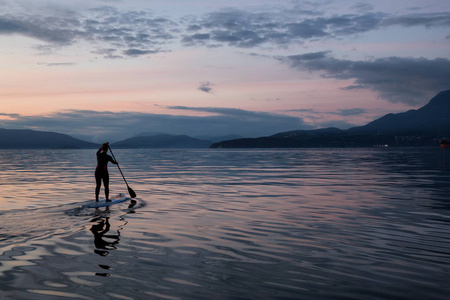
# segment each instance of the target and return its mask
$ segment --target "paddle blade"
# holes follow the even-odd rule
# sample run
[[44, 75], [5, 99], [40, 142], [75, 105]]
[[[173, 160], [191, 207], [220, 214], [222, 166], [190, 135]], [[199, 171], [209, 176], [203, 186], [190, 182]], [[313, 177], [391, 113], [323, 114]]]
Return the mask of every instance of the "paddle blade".
[[128, 191], [131, 197], [131, 198], [135, 198], [136, 197], [136, 193], [128, 186]]

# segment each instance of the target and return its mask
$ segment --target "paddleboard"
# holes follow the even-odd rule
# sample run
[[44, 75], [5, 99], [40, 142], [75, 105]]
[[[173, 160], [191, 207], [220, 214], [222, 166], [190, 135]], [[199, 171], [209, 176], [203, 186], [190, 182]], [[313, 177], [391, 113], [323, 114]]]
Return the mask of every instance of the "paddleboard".
[[112, 201], [106, 202], [105, 199], [102, 199], [98, 201], [83, 205], [82, 208], [94, 208], [105, 207], [120, 203], [125, 202], [127, 199], [126, 195], [122, 193], [117, 195], [110, 197], [110, 200]]

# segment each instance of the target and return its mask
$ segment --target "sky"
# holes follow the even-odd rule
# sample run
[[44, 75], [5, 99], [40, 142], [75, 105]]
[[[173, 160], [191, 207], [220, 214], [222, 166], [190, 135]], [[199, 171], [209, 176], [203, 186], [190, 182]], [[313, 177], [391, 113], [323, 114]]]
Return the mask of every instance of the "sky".
[[195, 137], [213, 137], [237, 134], [246, 137], [266, 136], [285, 131], [334, 127], [345, 129], [366, 124], [388, 113], [396, 113], [419, 108], [441, 91], [450, 89], [450, 0], [377, 0], [372, 1], [326, 0], [309, 1], [293, 0], [248, 0], [244, 1], [168, 0], [0, 0], [0, 127], [60, 132], [94, 142], [117, 141], [134, 136], [163, 133], [189, 135]]

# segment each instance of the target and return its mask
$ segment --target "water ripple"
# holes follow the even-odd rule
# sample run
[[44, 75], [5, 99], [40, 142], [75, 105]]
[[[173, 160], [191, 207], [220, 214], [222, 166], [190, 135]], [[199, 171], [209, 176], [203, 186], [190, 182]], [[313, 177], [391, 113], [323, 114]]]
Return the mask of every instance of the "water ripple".
[[[448, 202], [450, 175], [443, 171], [441, 152], [433, 149], [355, 149], [350, 152], [344, 149], [307, 150], [187, 150], [172, 151], [150, 150], [115, 150], [129, 182], [138, 195], [137, 202], [100, 210], [80, 209], [81, 204], [92, 198], [94, 157], [90, 151], [0, 151], [0, 176], [5, 197], [0, 202], [0, 298], [38, 299], [361, 299], [445, 299], [450, 292], [448, 277], [450, 273], [450, 206]], [[120, 175], [111, 168], [111, 187], [122, 193], [126, 188]]]

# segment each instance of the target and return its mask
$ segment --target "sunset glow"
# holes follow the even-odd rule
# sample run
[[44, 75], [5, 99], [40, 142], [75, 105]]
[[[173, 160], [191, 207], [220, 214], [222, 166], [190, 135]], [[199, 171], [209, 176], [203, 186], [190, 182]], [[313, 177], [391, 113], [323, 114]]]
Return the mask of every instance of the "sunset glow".
[[[104, 129], [104, 139], [114, 136], [113, 131], [124, 124], [133, 112], [161, 118], [161, 128], [148, 128], [151, 124], [141, 123], [132, 126], [146, 127], [149, 132], [162, 132], [166, 124], [179, 122], [178, 117], [194, 117], [201, 128], [211, 123], [205, 110], [235, 109], [261, 115], [261, 121], [268, 113], [276, 117], [278, 126], [274, 130], [310, 129], [334, 126], [342, 129], [365, 124], [385, 114], [419, 108], [439, 92], [450, 88], [450, 3], [445, 0], [419, 1], [381, 1], [374, 3], [355, 1], [228, 1], [226, 5], [204, 1], [173, 1], [163, 5], [157, 1], [78, 1], [65, 3], [58, 1], [5, 0], [0, 2], [0, 83], [0, 128], [29, 128], [66, 133], [89, 140], [96, 141], [89, 133], [90, 122], [86, 122], [86, 111], [97, 113], [97, 122], [111, 121], [111, 112], [116, 122]], [[209, 135], [235, 134], [264, 136], [272, 133], [257, 129], [261, 125], [255, 120], [254, 129], [246, 133], [232, 126], [235, 116], [231, 113], [222, 118], [229, 118], [230, 126], [227, 132], [210, 132]], [[59, 116], [71, 110], [70, 120], [82, 127], [65, 126]], [[172, 134], [196, 134], [196, 127], [188, 130], [168, 130]], [[118, 138], [131, 136], [138, 129], [130, 127]], [[172, 108], [181, 106], [190, 108], [182, 110]], [[44, 118], [53, 122], [36, 122]]]

